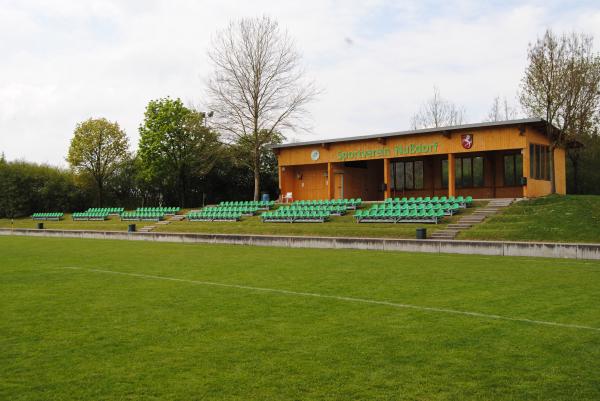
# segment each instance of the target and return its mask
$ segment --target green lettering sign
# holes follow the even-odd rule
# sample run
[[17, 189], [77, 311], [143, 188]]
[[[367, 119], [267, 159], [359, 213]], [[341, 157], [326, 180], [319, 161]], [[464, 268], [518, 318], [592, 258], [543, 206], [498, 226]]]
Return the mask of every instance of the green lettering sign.
[[[390, 156], [390, 149], [386, 147], [382, 148], [374, 149], [364, 149], [353, 151], [340, 151], [337, 155], [338, 160], [343, 161], [357, 159], [380, 157], [386, 157]], [[438, 153], [438, 142], [427, 144], [415, 144], [415, 143], [404, 145], [399, 145], [394, 147], [394, 156], [411, 155], [417, 154]]]

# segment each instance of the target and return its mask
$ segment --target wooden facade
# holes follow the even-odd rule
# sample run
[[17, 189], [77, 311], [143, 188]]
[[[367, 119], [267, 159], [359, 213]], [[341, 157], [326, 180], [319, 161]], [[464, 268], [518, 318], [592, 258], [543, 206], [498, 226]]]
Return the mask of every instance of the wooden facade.
[[[388, 197], [462, 195], [470, 195], [476, 198], [533, 197], [550, 194], [550, 177], [538, 178], [531, 176], [530, 144], [549, 146], [550, 140], [545, 134], [544, 121], [529, 119], [500, 123], [475, 124], [438, 130], [424, 130], [327, 141], [279, 145], [274, 147], [279, 163], [279, 184], [282, 195], [291, 192], [294, 200], [307, 199], [360, 198], [364, 200], [382, 200]], [[565, 160], [565, 149], [554, 149], [554, 170], [557, 193], [564, 194], [566, 189]], [[418, 186], [411, 175], [412, 185], [404, 185], [404, 178], [398, 180], [399, 162], [404, 162], [402, 167], [403, 175], [405, 166], [411, 166], [413, 176], [418, 169]], [[475, 168], [470, 165], [477, 162], [477, 178], [465, 176], [464, 180], [459, 176], [464, 172], [474, 174]], [[542, 163], [548, 163], [547, 157]]]

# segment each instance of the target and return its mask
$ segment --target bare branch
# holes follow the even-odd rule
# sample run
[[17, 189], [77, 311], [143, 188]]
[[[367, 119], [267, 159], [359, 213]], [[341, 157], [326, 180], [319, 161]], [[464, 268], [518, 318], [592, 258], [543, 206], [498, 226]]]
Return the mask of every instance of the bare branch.
[[434, 128], [464, 124], [465, 120], [465, 111], [462, 106], [458, 106], [442, 98], [439, 89], [434, 86], [434, 90], [433, 97], [422, 104], [420, 109], [411, 119], [411, 126], [413, 129]]
[[259, 170], [264, 146], [279, 139], [280, 132], [286, 130], [297, 130], [305, 128], [307, 113], [305, 106], [319, 93], [314, 83], [306, 79], [300, 62], [301, 58], [289, 36], [279, 28], [278, 23], [268, 17], [243, 19], [233, 22], [215, 37], [208, 55], [214, 67], [213, 77], [208, 81], [208, 92], [211, 99], [210, 108], [216, 112], [212, 122], [213, 128], [219, 130], [226, 138], [250, 148], [248, 155], [252, 159], [250, 163], [255, 174], [255, 199], [259, 192]]

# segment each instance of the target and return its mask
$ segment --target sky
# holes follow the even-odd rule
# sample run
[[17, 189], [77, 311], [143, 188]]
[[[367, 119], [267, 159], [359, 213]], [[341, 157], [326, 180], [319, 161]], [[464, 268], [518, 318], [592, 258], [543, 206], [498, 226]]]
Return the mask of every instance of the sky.
[[558, 33], [576, 31], [594, 35], [596, 49], [600, 49], [600, 1], [426, 1], [342, 0], [265, 1], [92, 0], [18, 1], [0, 0], [0, 151], [10, 160], [19, 159], [64, 166], [69, 142], [77, 123], [90, 118], [104, 117], [120, 124], [130, 139], [132, 150], [136, 150], [145, 107], [150, 100], [168, 96], [178, 98], [203, 110], [208, 102], [205, 85], [212, 72], [207, 53], [211, 38], [231, 20], [267, 15], [277, 20], [295, 41], [308, 76], [323, 92], [308, 107], [310, 114], [307, 131], [285, 133], [289, 140], [311, 140], [398, 131], [410, 128], [410, 119], [437, 86], [444, 98], [464, 107], [467, 121], [473, 123], [485, 120], [495, 96], [506, 97], [515, 107], [521, 78], [527, 62], [527, 46], [549, 28]]

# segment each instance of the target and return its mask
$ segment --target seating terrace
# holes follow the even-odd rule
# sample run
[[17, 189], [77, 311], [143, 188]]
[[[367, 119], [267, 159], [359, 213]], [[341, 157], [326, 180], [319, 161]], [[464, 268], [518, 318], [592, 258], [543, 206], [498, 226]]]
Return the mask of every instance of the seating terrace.
[[63, 212], [38, 212], [40, 213], [35, 213], [32, 215], [32, 219], [35, 220], [40, 220], [57, 221], [61, 220], [63, 218], [64, 214]]

